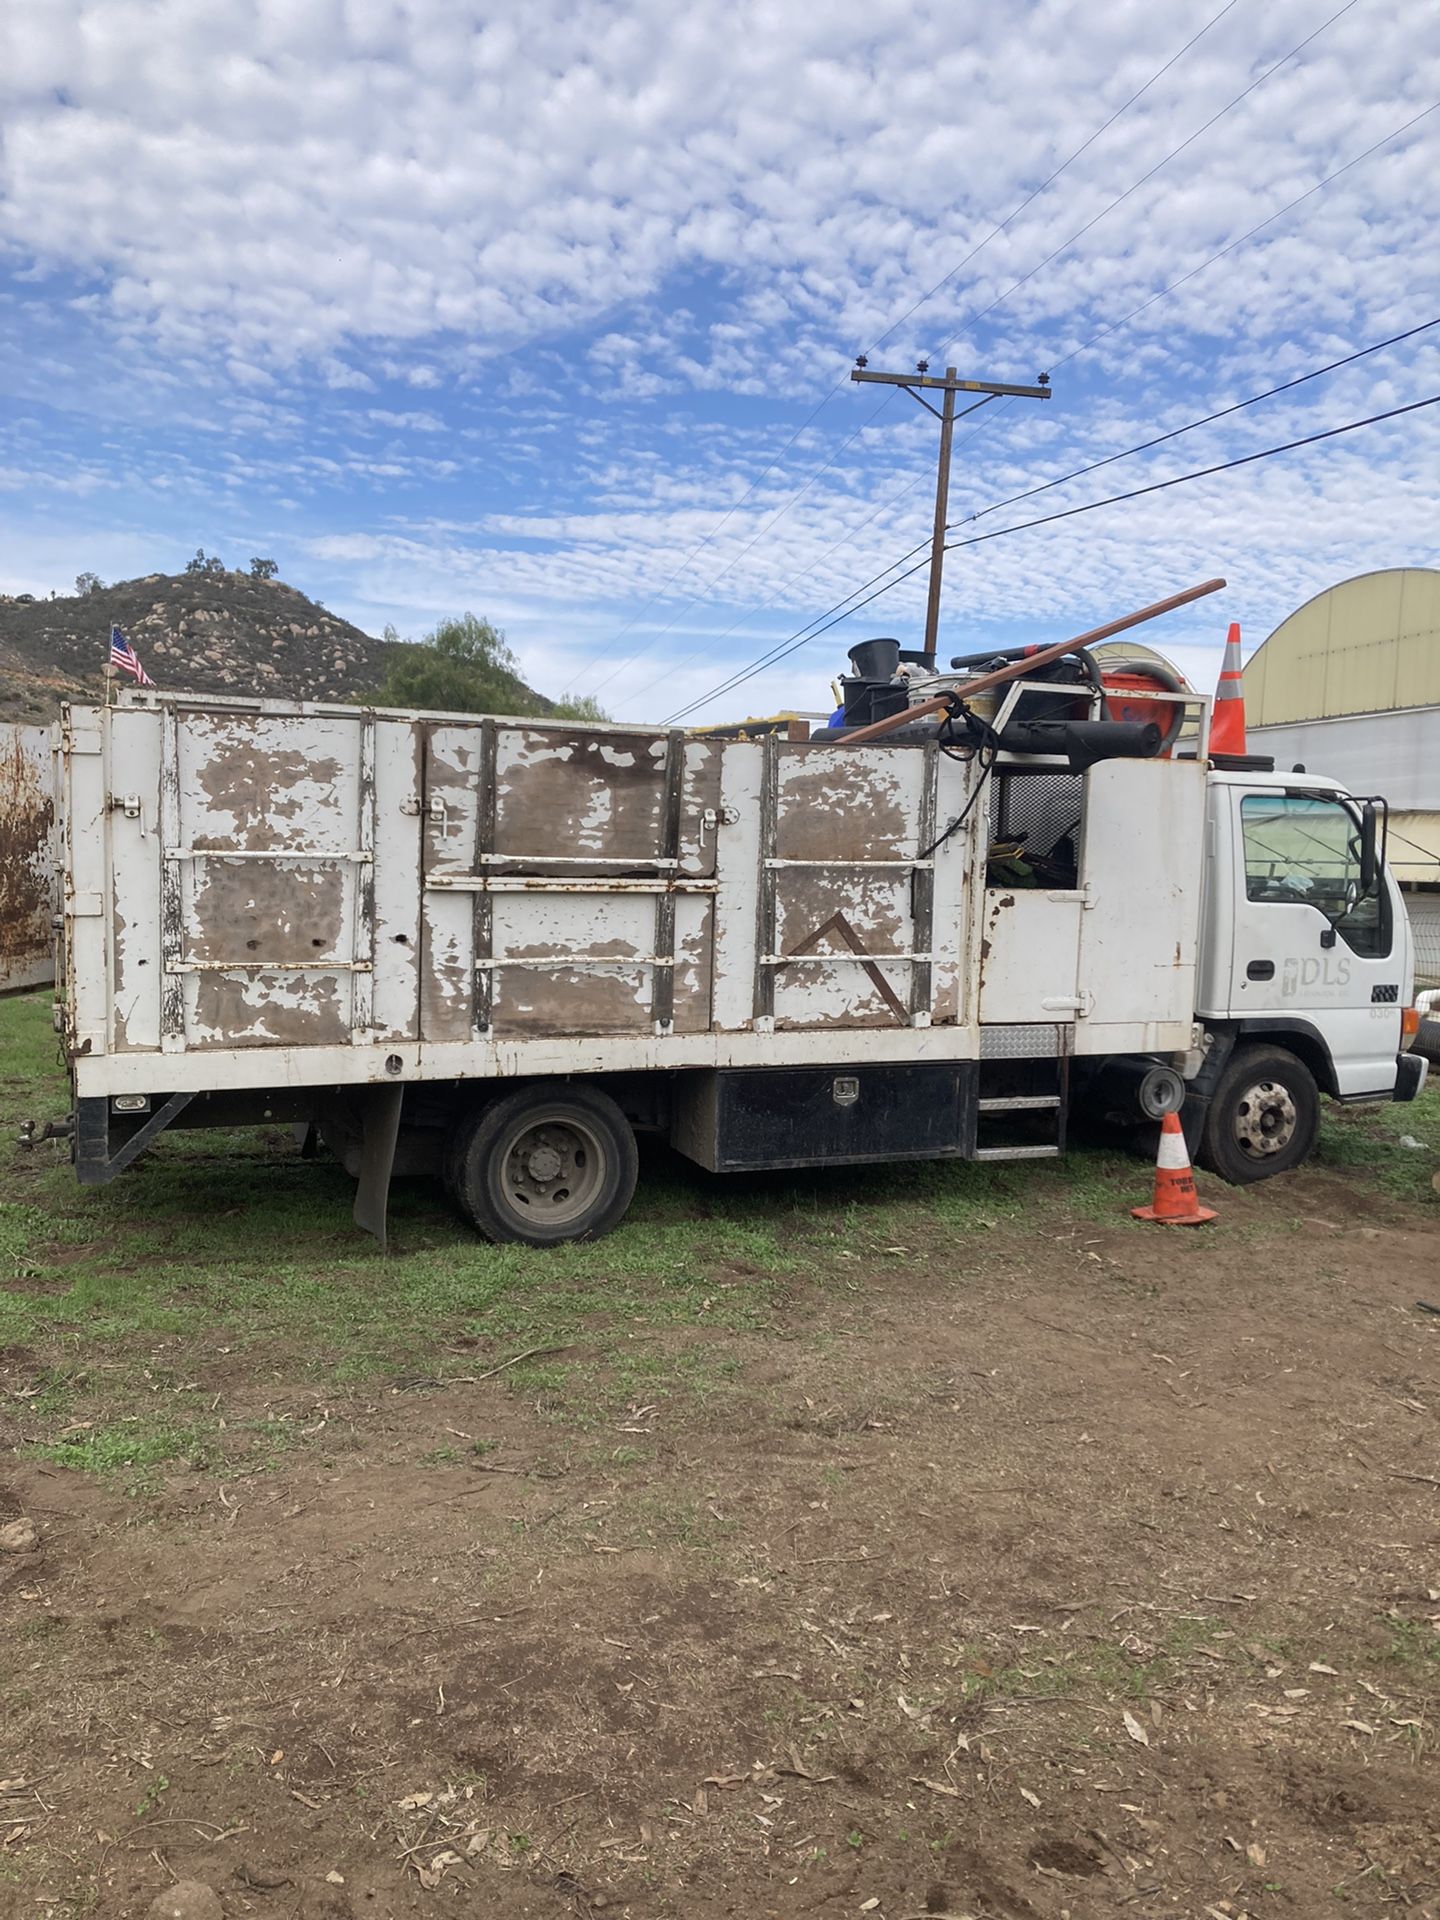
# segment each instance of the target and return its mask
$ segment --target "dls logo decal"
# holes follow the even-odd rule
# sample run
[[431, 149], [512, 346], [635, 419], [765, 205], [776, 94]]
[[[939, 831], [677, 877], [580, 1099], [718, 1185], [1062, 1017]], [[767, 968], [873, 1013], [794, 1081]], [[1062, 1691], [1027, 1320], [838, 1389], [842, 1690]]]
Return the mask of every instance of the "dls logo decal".
[[1282, 964], [1281, 997], [1292, 998], [1310, 993], [1313, 989], [1334, 990], [1347, 987], [1351, 979], [1351, 962], [1347, 956], [1327, 954], [1322, 957], [1312, 956], [1303, 959], [1287, 958]]

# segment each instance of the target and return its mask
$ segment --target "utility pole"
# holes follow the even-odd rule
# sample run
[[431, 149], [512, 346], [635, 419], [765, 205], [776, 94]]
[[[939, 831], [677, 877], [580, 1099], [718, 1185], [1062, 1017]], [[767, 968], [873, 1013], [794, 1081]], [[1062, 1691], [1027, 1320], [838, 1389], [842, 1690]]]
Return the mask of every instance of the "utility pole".
[[[850, 377], [852, 381], [892, 385], [905, 389], [941, 422], [933, 533], [923, 655], [927, 671], [935, 672], [953, 427], [956, 418], [955, 401], [956, 393], [974, 393], [982, 396], [963, 412], [973, 412], [997, 396], [1023, 397], [1044, 400], [1051, 398], [1048, 373], [1040, 375], [1037, 384], [1032, 386], [959, 379], [955, 367], [946, 367], [944, 378], [930, 376], [926, 359], [918, 362], [914, 375], [868, 371], [866, 356], [859, 356]], [[936, 409], [918, 389], [933, 389], [943, 392], [942, 408]]]

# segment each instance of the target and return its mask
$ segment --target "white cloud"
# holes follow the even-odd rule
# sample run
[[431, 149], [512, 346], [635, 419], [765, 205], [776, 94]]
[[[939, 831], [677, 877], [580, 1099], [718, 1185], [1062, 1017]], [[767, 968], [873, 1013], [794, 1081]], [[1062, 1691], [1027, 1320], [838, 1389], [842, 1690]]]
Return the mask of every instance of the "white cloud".
[[[1055, 368], [1054, 402], [987, 410], [957, 436], [955, 517], [1286, 376], [1435, 310], [1432, 187], [1440, 114], [1345, 174], [1212, 267], [1194, 269], [1421, 109], [1440, 48], [1440, 16], [1428, 0], [1361, 1], [1113, 211], [1109, 204], [1327, 17], [1311, 0], [1233, 10], [1001, 233], [1003, 219], [1194, 32], [1204, 16], [1172, 4], [1035, 0], [1014, 9], [914, 0], [837, 0], [817, 10], [777, 1], [508, 1], [486, 10], [442, 0], [53, 0], [0, 14], [0, 328], [11, 390], [45, 413], [37, 430], [0, 432], [9, 500], [88, 504], [74, 537], [93, 538], [95, 503], [217, 545], [268, 516], [310, 565], [328, 603], [418, 626], [465, 601], [510, 625], [523, 654], [638, 713], [698, 692], [926, 535], [934, 425], [904, 398], [886, 403], [847, 386], [849, 356], [887, 330], [886, 365], [943, 348], [965, 369], [1016, 378]], [[1200, 571], [1226, 570], [1253, 632], [1344, 571], [1434, 555], [1436, 428], [1425, 415], [1287, 466], [1277, 463], [951, 556], [946, 609], [958, 633], [1083, 624]], [[1414, 348], [1048, 497], [1046, 508], [1225, 456], [1434, 387], [1435, 353]], [[916, 622], [920, 576], [759, 684], [757, 704], [797, 697], [868, 623]], [[1209, 647], [1210, 610], [1174, 627], [1180, 643]], [[895, 318], [962, 259], [965, 267], [909, 320]], [[104, 459], [92, 447], [97, 413], [121, 436]]]

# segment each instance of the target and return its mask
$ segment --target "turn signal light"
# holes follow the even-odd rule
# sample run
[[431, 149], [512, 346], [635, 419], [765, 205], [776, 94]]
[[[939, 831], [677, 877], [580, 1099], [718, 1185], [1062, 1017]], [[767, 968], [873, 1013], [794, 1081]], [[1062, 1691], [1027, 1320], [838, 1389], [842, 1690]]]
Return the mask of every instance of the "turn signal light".
[[1403, 1008], [1401, 1015], [1401, 1035], [1403, 1040], [1408, 1041], [1413, 1040], [1418, 1034], [1421, 1021], [1420, 1008], [1411, 1006]]

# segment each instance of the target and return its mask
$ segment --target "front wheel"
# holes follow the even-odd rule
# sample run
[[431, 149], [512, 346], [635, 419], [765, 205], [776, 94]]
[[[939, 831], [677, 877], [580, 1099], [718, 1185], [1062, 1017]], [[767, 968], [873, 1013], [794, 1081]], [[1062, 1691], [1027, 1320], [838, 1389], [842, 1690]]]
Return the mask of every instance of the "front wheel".
[[632, 1129], [615, 1100], [594, 1088], [558, 1081], [522, 1087], [461, 1120], [446, 1159], [447, 1185], [463, 1211], [488, 1240], [543, 1245], [598, 1237], [614, 1229], [631, 1203], [638, 1172], [638, 1155]]
[[1301, 1061], [1284, 1049], [1255, 1046], [1238, 1048], [1223, 1072], [1208, 1108], [1198, 1154], [1201, 1163], [1234, 1185], [1248, 1184], [1291, 1169], [1308, 1157], [1316, 1142], [1319, 1125], [1319, 1095], [1314, 1078]]

